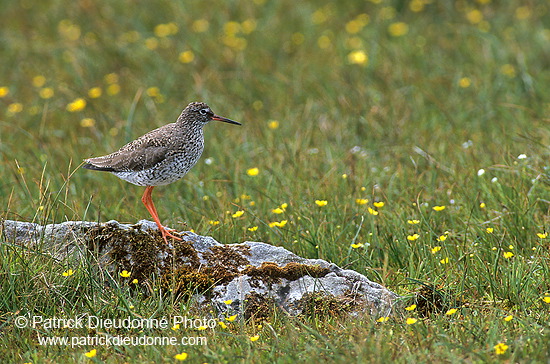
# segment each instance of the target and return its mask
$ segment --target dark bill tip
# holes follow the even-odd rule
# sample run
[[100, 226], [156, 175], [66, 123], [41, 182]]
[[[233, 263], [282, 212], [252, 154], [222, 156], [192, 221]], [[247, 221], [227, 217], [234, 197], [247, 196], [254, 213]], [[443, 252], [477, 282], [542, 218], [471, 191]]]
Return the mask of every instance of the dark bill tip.
[[214, 115], [210, 118], [213, 120], [220, 121], [228, 123], [237, 125], [241, 125], [241, 123], [237, 122], [227, 118], [222, 117], [217, 115]]

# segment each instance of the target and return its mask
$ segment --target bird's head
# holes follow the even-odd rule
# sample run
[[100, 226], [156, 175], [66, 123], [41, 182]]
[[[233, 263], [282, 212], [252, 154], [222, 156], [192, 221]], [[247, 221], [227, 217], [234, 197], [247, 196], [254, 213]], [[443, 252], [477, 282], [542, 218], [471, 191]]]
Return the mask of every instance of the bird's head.
[[198, 121], [205, 124], [212, 120], [224, 122], [237, 125], [241, 125], [240, 123], [224, 117], [216, 115], [210, 108], [206, 103], [200, 102], [191, 102], [183, 111], [180, 117], [180, 120], [193, 121]]

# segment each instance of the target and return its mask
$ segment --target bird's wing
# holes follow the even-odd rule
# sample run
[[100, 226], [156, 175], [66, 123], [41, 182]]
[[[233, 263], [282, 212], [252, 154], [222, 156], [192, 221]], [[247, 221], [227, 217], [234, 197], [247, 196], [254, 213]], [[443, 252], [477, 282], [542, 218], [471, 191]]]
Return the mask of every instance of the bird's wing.
[[121, 150], [105, 156], [87, 159], [84, 168], [103, 171], [114, 172], [136, 172], [148, 169], [159, 163], [166, 158], [169, 148], [162, 146], [142, 146], [141, 148], [130, 150]]
[[167, 157], [171, 149], [170, 138], [159, 138], [151, 137], [162, 132], [167, 135], [173, 134], [174, 124], [168, 124], [152, 131], [123, 146], [117, 151], [105, 156], [86, 159], [83, 168], [102, 171], [115, 172], [136, 172], [148, 169], [159, 163]]

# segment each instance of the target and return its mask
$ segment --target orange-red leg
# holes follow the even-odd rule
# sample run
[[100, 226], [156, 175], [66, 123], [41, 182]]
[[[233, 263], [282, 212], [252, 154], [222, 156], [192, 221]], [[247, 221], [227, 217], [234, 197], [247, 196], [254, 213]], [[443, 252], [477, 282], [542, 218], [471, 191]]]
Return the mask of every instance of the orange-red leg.
[[155, 186], [147, 186], [141, 200], [153, 218], [158, 227], [158, 228], [161, 233], [164, 240], [168, 245], [167, 236], [177, 240], [182, 240], [181, 238], [173, 235], [166, 229], [162, 225], [158, 216], [158, 214], [153, 202], [152, 197], [152, 191]]

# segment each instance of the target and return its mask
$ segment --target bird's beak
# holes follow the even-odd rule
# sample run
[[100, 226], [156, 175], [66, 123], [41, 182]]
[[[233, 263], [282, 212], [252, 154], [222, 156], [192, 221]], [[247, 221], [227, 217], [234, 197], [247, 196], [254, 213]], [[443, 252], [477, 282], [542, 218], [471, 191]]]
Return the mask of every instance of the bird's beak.
[[241, 123], [237, 122], [227, 118], [216, 115], [214, 115], [210, 118], [213, 120], [220, 121], [228, 123], [237, 125], [241, 125]]

